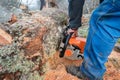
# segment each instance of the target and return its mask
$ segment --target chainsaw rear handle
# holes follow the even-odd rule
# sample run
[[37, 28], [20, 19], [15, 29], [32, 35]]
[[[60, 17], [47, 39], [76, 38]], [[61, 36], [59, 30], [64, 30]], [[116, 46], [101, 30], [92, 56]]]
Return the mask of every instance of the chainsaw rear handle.
[[72, 33], [66, 35], [63, 40], [62, 42], [64, 43], [63, 49], [62, 47], [59, 55], [60, 58], [64, 57], [65, 52], [68, 44], [69, 44], [69, 41], [71, 37], [74, 32], [70, 32]]

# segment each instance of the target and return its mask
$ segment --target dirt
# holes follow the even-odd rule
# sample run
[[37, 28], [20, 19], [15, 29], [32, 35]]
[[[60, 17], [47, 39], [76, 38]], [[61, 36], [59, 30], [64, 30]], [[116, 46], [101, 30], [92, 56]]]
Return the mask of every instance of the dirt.
[[[63, 58], [59, 58], [58, 56], [59, 56], [57, 52], [54, 56], [53, 54], [53, 57], [49, 58], [48, 62], [49, 64], [50, 69], [46, 72], [45, 79], [46, 80], [81, 80], [76, 77], [66, 72], [66, 71], [65, 67], [69, 65], [74, 65], [78, 66], [81, 65], [82, 61], [83, 60], [76, 60], [74, 61]], [[120, 80], [120, 58], [119, 60], [120, 53], [113, 51], [111, 55], [110, 54], [109, 59], [107, 63], [106, 64], [107, 70], [104, 77], [104, 80]]]

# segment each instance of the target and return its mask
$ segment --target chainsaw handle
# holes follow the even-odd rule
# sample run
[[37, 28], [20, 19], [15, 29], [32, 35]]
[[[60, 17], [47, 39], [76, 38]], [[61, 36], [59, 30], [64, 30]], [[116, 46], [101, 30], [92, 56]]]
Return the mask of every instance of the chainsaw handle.
[[62, 57], [60, 58], [64, 57], [65, 52], [68, 44], [69, 44], [69, 41], [71, 37], [74, 32], [70, 32], [72, 33], [66, 35], [66, 38], [65, 36], [62, 42], [64, 42], [64, 45], [61, 51], [60, 52], [59, 57]]

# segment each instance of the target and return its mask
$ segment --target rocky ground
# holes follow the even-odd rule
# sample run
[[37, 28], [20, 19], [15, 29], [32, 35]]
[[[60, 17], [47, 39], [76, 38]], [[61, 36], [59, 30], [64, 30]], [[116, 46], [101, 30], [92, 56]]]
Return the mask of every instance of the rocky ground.
[[[0, 24], [0, 80], [80, 80], [75, 76], [70, 75], [72, 74], [67, 73], [65, 67], [69, 65], [74, 65], [79, 66], [82, 62], [82, 60], [75, 61], [66, 59], [67, 58], [59, 58], [59, 52], [55, 50], [57, 47], [58, 41], [61, 31], [63, 28], [67, 23], [67, 15], [63, 12], [57, 9], [46, 9], [42, 11], [32, 12], [30, 12], [26, 14], [21, 14], [18, 16], [13, 15], [11, 19], [8, 23]], [[112, 54], [109, 57], [109, 59], [107, 63], [106, 62], [107, 71], [104, 77], [105, 80], [120, 80], [120, 60], [119, 55], [120, 57], [120, 52], [118, 49], [117, 52], [113, 50]], [[84, 15], [83, 20], [83, 26], [79, 31], [79, 35], [85, 37], [87, 36], [87, 33], [88, 23], [90, 15]]]

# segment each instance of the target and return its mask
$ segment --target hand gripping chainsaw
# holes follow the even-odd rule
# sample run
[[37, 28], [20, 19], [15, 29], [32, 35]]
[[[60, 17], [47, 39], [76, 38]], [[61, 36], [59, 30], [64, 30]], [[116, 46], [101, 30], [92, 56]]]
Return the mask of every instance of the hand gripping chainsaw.
[[83, 57], [84, 47], [86, 43], [86, 39], [84, 38], [79, 37], [75, 36], [72, 36], [73, 33], [67, 34], [67, 32], [68, 28], [66, 28], [63, 32], [60, 38], [59, 45], [58, 43], [58, 48], [60, 53], [59, 56], [60, 58], [64, 57], [71, 60], [78, 60], [83, 59]]

